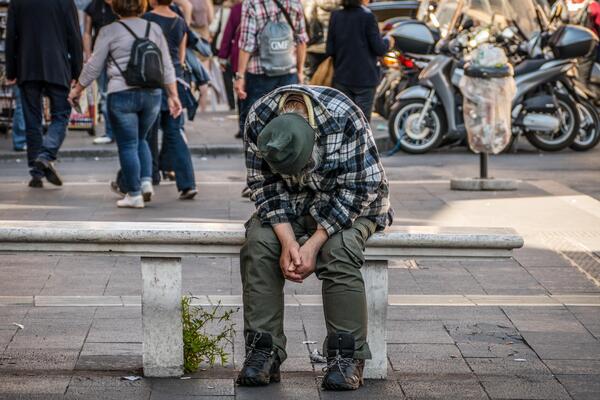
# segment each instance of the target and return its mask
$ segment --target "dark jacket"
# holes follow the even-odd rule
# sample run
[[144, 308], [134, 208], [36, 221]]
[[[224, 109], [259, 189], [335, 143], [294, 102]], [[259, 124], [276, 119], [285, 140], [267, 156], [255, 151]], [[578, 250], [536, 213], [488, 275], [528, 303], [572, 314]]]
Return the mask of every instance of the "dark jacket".
[[82, 42], [77, 10], [72, 0], [19, 0], [10, 2], [7, 23], [6, 56], [6, 75], [9, 80], [17, 78], [19, 83], [30, 81], [41, 81], [68, 87], [73, 79], [77, 79], [81, 71], [83, 63]]
[[328, 33], [326, 54], [334, 58], [334, 82], [353, 87], [373, 87], [378, 85], [380, 78], [380, 70], [377, 64], [377, 57], [385, 54], [389, 48], [389, 43], [387, 39], [383, 39], [379, 31], [376, 19], [372, 12], [367, 7], [355, 7], [332, 12]]

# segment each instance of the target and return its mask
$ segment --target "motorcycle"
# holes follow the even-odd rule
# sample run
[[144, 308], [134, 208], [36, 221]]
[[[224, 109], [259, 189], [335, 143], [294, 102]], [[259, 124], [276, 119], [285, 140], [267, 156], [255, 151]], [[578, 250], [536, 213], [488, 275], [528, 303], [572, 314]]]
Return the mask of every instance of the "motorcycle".
[[395, 50], [387, 53], [382, 59], [381, 63], [384, 68], [383, 78], [377, 88], [374, 103], [374, 111], [384, 118], [388, 118], [392, 107], [398, 94], [408, 87], [412, 86], [418, 83], [418, 76], [421, 70], [426, 66], [430, 59], [425, 55], [410, 54], [405, 55], [399, 51]]
[[[464, 73], [464, 52], [470, 47], [491, 39], [489, 30], [481, 29], [474, 34], [468, 28], [461, 31], [441, 46], [443, 50], [421, 74], [419, 84], [406, 90], [399, 95], [389, 119], [389, 130], [392, 141], [408, 153], [424, 153], [436, 148], [444, 141], [448, 143], [464, 141], [466, 135], [462, 113], [462, 95], [457, 86]], [[580, 112], [577, 104], [568, 90], [556, 91], [554, 86], [575, 66], [577, 57], [587, 54], [595, 43], [595, 39], [583, 28], [568, 26], [547, 37], [547, 43], [558, 56], [553, 60], [526, 60], [515, 69], [517, 93], [513, 101], [513, 131], [515, 139], [522, 134], [537, 148], [547, 151], [558, 151], [572, 144], [580, 128]], [[459, 27], [459, 17], [463, 10], [457, 7], [457, 16], [453, 23]], [[502, 34], [511, 35], [505, 29]]]

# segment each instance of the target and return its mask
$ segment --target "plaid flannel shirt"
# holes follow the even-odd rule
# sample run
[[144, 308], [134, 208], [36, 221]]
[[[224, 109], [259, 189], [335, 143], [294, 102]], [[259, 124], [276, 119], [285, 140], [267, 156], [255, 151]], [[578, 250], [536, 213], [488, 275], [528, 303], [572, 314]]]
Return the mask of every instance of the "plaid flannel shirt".
[[[247, 69], [247, 72], [254, 74], [264, 74], [258, 53], [259, 47], [258, 37], [269, 20], [285, 21], [285, 17], [273, 0], [244, 0], [242, 7], [242, 18], [240, 28], [239, 48], [251, 54]], [[294, 27], [295, 40], [296, 44], [308, 42], [308, 36], [306, 30], [303, 8], [299, 0], [279, 0], [280, 4], [287, 10]]]
[[[389, 186], [369, 124], [360, 110], [353, 102], [340, 92], [332, 88], [291, 85], [277, 89], [256, 102], [249, 112], [245, 132], [247, 179], [259, 217], [263, 223], [272, 225], [291, 221], [301, 216], [310, 214], [331, 236], [340, 230], [350, 228], [358, 217], [367, 217], [374, 221], [380, 231], [393, 222], [393, 213], [389, 199]], [[294, 177], [280, 175], [272, 172], [268, 164], [261, 156], [256, 144], [258, 135], [266, 124], [278, 115], [281, 95], [294, 91], [306, 94], [312, 99], [316, 126], [316, 143], [321, 155], [321, 161], [309, 174], [303, 185]]]

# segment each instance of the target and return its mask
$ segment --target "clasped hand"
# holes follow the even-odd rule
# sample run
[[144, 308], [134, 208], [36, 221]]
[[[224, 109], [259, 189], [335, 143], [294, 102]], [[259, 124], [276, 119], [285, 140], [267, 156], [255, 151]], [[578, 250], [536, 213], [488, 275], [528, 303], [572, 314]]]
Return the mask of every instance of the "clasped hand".
[[297, 241], [293, 241], [286, 245], [282, 246], [282, 253], [280, 259], [280, 265], [283, 276], [288, 280], [293, 282], [300, 283], [314, 272], [316, 268], [316, 262], [318, 250], [309, 239], [302, 247]]

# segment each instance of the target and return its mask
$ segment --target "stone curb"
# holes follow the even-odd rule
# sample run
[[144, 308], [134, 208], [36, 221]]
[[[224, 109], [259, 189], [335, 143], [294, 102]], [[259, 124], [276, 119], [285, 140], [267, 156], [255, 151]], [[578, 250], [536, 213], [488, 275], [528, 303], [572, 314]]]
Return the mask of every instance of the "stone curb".
[[[243, 146], [240, 142], [239, 144], [203, 144], [192, 146], [190, 150], [193, 156], [208, 157], [240, 155], [243, 151]], [[116, 147], [108, 148], [89, 148], [64, 149], [59, 152], [59, 159], [75, 159], [118, 158], [118, 153]], [[5, 152], [0, 152], [0, 161], [7, 161], [26, 160], [26, 153], [22, 152], [18, 153], [14, 152]], [[383, 137], [377, 137], [375, 140], [377, 146], [382, 153], [389, 149], [389, 145], [387, 136]]]

